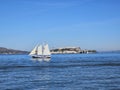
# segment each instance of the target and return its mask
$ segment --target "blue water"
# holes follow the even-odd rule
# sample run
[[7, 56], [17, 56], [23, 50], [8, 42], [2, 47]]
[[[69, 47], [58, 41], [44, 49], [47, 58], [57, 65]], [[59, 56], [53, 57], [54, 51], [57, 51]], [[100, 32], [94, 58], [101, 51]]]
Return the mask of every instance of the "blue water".
[[52, 55], [52, 57], [50, 61], [33, 60], [32, 58], [27, 55], [0, 55], [0, 90], [120, 90], [120, 53], [99, 53], [95, 54], [80, 54]]

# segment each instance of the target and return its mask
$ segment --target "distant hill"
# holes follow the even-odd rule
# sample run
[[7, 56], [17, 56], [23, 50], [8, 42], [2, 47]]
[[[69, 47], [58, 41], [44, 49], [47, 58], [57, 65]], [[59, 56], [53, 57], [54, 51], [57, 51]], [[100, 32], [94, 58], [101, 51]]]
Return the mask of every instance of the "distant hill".
[[11, 49], [6, 48], [2, 47], [0, 47], [0, 54], [28, 54], [29, 52], [28, 51], [24, 51]]

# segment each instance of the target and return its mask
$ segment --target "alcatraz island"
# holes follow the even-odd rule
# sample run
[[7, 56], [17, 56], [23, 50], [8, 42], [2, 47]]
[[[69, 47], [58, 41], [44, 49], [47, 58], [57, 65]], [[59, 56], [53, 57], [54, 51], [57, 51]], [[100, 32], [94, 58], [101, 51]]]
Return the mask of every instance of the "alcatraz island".
[[53, 54], [77, 54], [90, 53], [96, 53], [98, 51], [94, 50], [86, 50], [88, 49], [83, 50], [79, 47], [66, 47], [62, 48], [52, 49], [51, 52]]

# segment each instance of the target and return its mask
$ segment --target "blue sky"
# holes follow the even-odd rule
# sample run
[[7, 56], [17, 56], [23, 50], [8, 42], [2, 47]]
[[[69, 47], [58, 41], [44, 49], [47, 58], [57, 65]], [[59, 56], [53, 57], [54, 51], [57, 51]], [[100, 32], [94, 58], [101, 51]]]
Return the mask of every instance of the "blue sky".
[[71, 46], [79, 46], [83, 49], [87, 49], [106, 50], [120, 50], [120, 0], [0, 0], [0, 47], [4, 47], [16, 49], [27, 50], [31, 50], [36, 44], [44, 42], [47, 42], [50, 46], [52, 48]]

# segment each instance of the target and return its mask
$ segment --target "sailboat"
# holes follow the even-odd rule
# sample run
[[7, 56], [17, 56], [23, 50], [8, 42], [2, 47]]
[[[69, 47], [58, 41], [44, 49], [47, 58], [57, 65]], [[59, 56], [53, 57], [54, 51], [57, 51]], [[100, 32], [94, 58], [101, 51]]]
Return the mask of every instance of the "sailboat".
[[31, 51], [29, 55], [33, 57], [31, 58], [41, 58], [42, 59], [51, 58], [51, 55], [48, 44], [44, 44], [46, 45], [39, 45], [35, 46], [35, 48]]

